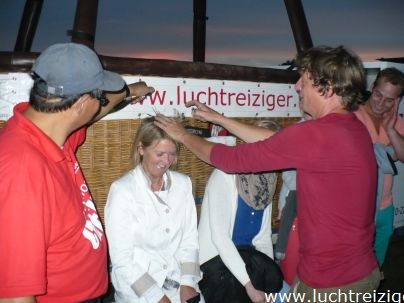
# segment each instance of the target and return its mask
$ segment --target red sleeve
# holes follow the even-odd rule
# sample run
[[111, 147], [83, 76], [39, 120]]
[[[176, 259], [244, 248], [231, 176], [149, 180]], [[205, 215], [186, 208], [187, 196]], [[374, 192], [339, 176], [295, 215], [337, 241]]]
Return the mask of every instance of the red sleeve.
[[269, 138], [265, 140], [254, 143], [245, 144], [241, 144], [237, 146], [228, 146], [220, 144], [216, 144], [212, 150], [210, 160], [214, 166], [228, 173], [241, 172], [252, 172], [269, 171], [290, 168], [301, 168], [301, 165], [308, 166], [316, 165], [315, 161], [307, 158], [307, 154], [309, 149], [312, 144], [313, 140], [316, 140], [316, 131], [309, 135], [310, 129], [309, 127], [302, 128], [303, 122], [286, 128]]
[[399, 134], [403, 136], [404, 134], [404, 119], [400, 116], [398, 116], [395, 126], [395, 128]]

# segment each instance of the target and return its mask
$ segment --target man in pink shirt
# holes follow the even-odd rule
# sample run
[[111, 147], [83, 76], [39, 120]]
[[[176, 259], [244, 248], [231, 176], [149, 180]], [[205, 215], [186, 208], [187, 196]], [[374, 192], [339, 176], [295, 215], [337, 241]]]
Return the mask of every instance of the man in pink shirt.
[[202, 160], [213, 165], [226, 172], [257, 172], [295, 168], [297, 172], [297, 215], [299, 222], [299, 236], [300, 242], [298, 276], [290, 290], [305, 296], [303, 302], [328, 301], [325, 297], [332, 296], [337, 292], [346, 294], [347, 302], [359, 302], [356, 296], [376, 290], [380, 281], [380, 275], [373, 249], [375, 193], [377, 168], [371, 140], [365, 127], [351, 111], [356, 109], [358, 101], [362, 100], [362, 92], [364, 88], [364, 72], [360, 59], [342, 46], [336, 48], [326, 47], [317, 47], [298, 54], [295, 62], [301, 76], [295, 85], [304, 111], [314, 119], [286, 127], [268, 138], [268, 131], [224, 117], [203, 104], [193, 100], [189, 105], [197, 105], [192, 115], [199, 119], [221, 125], [246, 142], [254, 142], [231, 147], [219, 144], [214, 144], [189, 133], [177, 122], [173, 119], [157, 115], [155, 123], [188, 148]]
[[[359, 120], [364, 123], [369, 133], [374, 144], [380, 144], [386, 147], [392, 147], [392, 157], [393, 161], [399, 160], [404, 161], [404, 119], [398, 115], [398, 109], [401, 98], [404, 92], [404, 74], [396, 68], [387, 68], [379, 72], [372, 86], [370, 95], [368, 99], [355, 113]], [[380, 190], [376, 204], [376, 224], [374, 244], [375, 253], [378, 261], [379, 267], [383, 265], [393, 230], [394, 210], [392, 196], [393, 174], [389, 173], [385, 173], [381, 178]]]

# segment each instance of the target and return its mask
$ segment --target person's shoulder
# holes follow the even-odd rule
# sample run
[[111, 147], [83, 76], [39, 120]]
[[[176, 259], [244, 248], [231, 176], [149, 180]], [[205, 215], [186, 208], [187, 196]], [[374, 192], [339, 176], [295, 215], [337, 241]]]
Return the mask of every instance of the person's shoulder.
[[0, 130], [0, 144], [3, 146], [7, 146], [14, 147], [9, 143], [12, 142], [25, 141], [26, 134], [24, 129], [16, 124], [13, 118], [9, 118], [11, 119], [5, 123]]
[[0, 136], [0, 149], [2, 157], [8, 161], [13, 161], [10, 159], [21, 159], [17, 161], [23, 162], [27, 162], [28, 165], [31, 164], [35, 165], [35, 161], [39, 161], [44, 158], [43, 151], [38, 148], [39, 147], [30, 140], [29, 136], [22, 136], [18, 133], [7, 133]]
[[210, 178], [214, 178], [227, 179], [234, 179], [235, 177], [235, 175], [233, 174], [229, 174], [219, 169], [215, 168], [212, 172], [210, 176]]
[[397, 121], [400, 121], [398, 122], [404, 124], [404, 116], [403, 118], [402, 114], [398, 113], [397, 116]]
[[169, 170], [168, 173], [171, 174], [171, 177], [174, 182], [178, 182], [187, 183], [191, 181], [191, 178], [187, 175], [184, 173], [177, 171], [173, 170]]
[[363, 120], [365, 116], [368, 116], [366, 109], [365, 111], [365, 106], [366, 105], [363, 104], [359, 105], [357, 109], [354, 111], [353, 112], [353, 113], [358, 119]]
[[229, 174], [222, 171], [216, 168], [215, 168], [210, 175], [208, 179], [208, 181], [206, 187], [210, 189], [213, 188], [221, 187], [223, 188], [227, 188], [233, 184], [235, 184], [236, 178], [236, 174]]
[[134, 175], [135, 169], [131, 169], [131, 170], [127, 172], [113, 181], [111, 185], [112, 186], [116, 187], [125, 186], [129, 183], [133, 183], [131, 181], [135, 178]]
[[402, 135], [404, 135], [404, 119], [399, 113], [397, 116], [397, 120], [395, 126], [396, 130]]
[[187, 175], [181, 172], [172, 170], [170, 170], [167, 172], [170, 176], [171, 182], [171, 189], [173, 193], [176, 192], [177, 194], [184, 195], [188, 192], [192, 191], [192, 187], [193, 187], [191, 178]]
[[[21, 141], [12, 140], [5, 144], [0, 144], [0, 164], [1, 168], [0, 173], [0, 178], [3, 182], [3, 185], [10, 181], [10, 184], [20, 184], [25, 181], [34, 182], [40, 180], [42, 175], [47, 173], [46, 163], [48, 163], [41, 151], [29, 144], [20, 144]], [[35, 175], [35, 179], [31, 177]]]
[[[306, 132], [310, 129], [315, 129], [318, 127], [316, 126], [319, 122], [320, 121], [312, 119], [314, 120], [310, 120], [300, 121], [298, 123], [294, 123], [287, 126], [283, 128], [278, 132], [279, 134], [284, 136], [284, 135], [288, 134], [288, 135], [302, 132]], [[274, 136], [277, 135], [276, 133]]]

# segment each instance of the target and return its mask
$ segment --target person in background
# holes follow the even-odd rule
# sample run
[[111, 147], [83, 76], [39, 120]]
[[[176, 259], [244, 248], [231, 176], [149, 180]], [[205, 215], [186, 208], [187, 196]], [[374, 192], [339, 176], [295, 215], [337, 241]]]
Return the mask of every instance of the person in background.
[[183, 303], [190, 299], [198, 297], [198, 283], [200, 279], [196, 207], [192, 192], [192, 184], [189, 177], [178, 172], [170, 170], [177, 160], [179, 148], [178, 144], [153, 123], [153, 117], [144, 120], [138, 129], [133, 146], [134, 168], [123, 176], [112, 183], [105, 208], [105, 226], [107, 235], [112, 266], [111, 278], [115, 291], [115, 300], [119, 303], [139, 302]]
[[108, 285], [107, 260], [107, 245], [103, 229], [87, 185], [75, 155], [78, 146], [83, 143], [88, 125], [104, 116], [125, 97], [138, 96], [135, 102], [154, 90], [142, 82], [127, 86], [120, 75], [104, 70], [95, 52], [84, 45], [72, 43], [50, 45], [37, 59], [32, 68], [34, 82], [30, 94], [29, 102], [17, 104], [14, 108], [14, 114], [7, 122], [0, 133], [0, 219], [2, 226], [0, 230], [0, 302], [52, 302], [64, 303], [79, 302], [99, 302], [97, 298], [106, 292]]
[[372, 142], [366, 129], [351, 111], [355, 110], [359, 101], [362, 101], [365, 84], [364, 70], [360, 58], [342, 46], [332, 47], [323, 46], [311, 48], [298, 54], [295, 61], [300, 75], [295, 87], [301, 101], [303, 110], [311, 116], [312, 120], [285, 127], [268, 138], [268, 133], [259, 128], [223, 116], [197, 101], [191, 101], [186, 105], [195, 107], [192, 115], [199, 119], [221, 125], [243, 140], [255, 143], [232, 146], [211, 143], [187, 132], [182, 125], [170, 118], [158, 115], [155, 123], [178, 141], [182, 143], [202, 160], [226, 172], [239, 173], [260, 172], [295, 168], [297, 172], [297, 217], [299, 221], [299, 238], [300, 242], [298, 276], [291, 288], [291, 292], [305, 295], [305, 302], [313, 302], [314, 296], [333, 294], [337, 291], [346, 294], [371, 292], [377, 288], [380, 282], [380, 273], [373, 250], [374, 217], [374, 208], [377, 167]]
[[[378, 74], [371, 88], [371, 93], [366, 102], [360, 106], [355, 113], [359, 120], [363, 122], [369, 133], [374, 144], [385, 148], [385, 152], [380, 153], [381, 157], [377, 157], [379, 165], [381, 168], [384, 155], [387, 159], [387, 166], [394, 165], [394, 161], [404, 161], [404, 119], [398, 115], [398, 110], [399, 104], [404, 92], [404, 74], [396, 68], [391, 67], [381, 70]], [[395, 170], [391, 168], [390, 172], [380, 172], [380, 185], [377, 196], [375, 221], [376, 226], [374, 244], [374, 249], [378, 262], [380, 268], [383, 265], [393, 231], [394, 209], [392, 195], [393, 177]]]
[[[200, 251], [200, 261], [203, 278], [200, 283], [200, 287], [205, 299], [209, 303], [219, 302], [226, 303], [266, 302], [264, 291], [254, 287], [250, 274], [254, 275], [255, 272], [247, 272], [246, 263], [251, 264], [251, 259], [255, 257], [255, 250], [263, 254], [260, 268], [268, 266], [267, 279], [266, 289], [270, 289], [270, 292], [278, 292], [282, 284], [282, 274], [273, 260], [272, 227], [272, 200], [277, 186], [277, 173], [249, 174], [227, 174], [219, 170], [215, 169], [209, 178], [205, 191], [198, 228]], [[275, 131], [280, 129], [279, 125], [268, 119], [258, 121], [255, 125]], [[265, 281], [262, 276], [256, 275], [255, 280]], [[240, 249], [245, 251], [242, 256], [240, 253]]]

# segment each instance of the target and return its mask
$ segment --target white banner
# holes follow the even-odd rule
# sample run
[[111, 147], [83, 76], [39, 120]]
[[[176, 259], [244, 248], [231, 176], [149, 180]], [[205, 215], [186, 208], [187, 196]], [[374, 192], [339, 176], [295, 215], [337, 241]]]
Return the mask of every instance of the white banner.
[[5, 74], [0, 74], [0, 120], [7, 120], [11, 117], [13, 113], [13, 109], [14, 105], [22, 101], [27, 101], [29, 98], [29, 92], [32, 86], [33, 82], [29, 74], [23, 73], [9, 73]]
[[[125, 81], [129, 83], [144, 81], [150, 86], [154, 87], [156, 91], [141, 103], [127, 106], [118, 112], [108, 115], [103, 119], [120, 119], [143, 118], [158, 112], [170, 116], [179, 114], [187, 117], [191, 116], [191, 109], [185, 107], [185, 103], [191, 100], [198, 100], [207, 104], [216, 110], [230, 117], [296, 117], [300, 116], [298, 105], [298, 96], [294, 89], [294, 85], [288, 84], [260, 83], [237, 81], [207, 80], [184, 78], [173, 78], [130, 76], [124, 76]], [[0, 119], [6, 120], [12, 115], [12, 107], [17, 103], [28, 99], [30, 89], [32, 85], [32, 81], [27, 73], [10, 73], [8, 74], [0, 74]]]
[[191, 110], [185, 107], [185, 103], [195, 99], [208, 105], [214, 109], [230, 117], [295, 117], [300, 116], [298, 105], [298, 96], [294, 89], [293, 85], [283, 84], [261, 83], [238, 81], [205, 80], [195, 79], [173, 78], [145, 77], [124, 77], [128, 84], [134, 82], [141, 80], [154, 87], [156, 91], [153, 95], [149, 97], [141, 104], [128, 106], [121, 111], [108, 116], [108, 119], [114, 119], [135, 117], [147, 115], [153, 115], [158, 112], [168, 115], [182, 114], [186, 116], [191, 116]]

